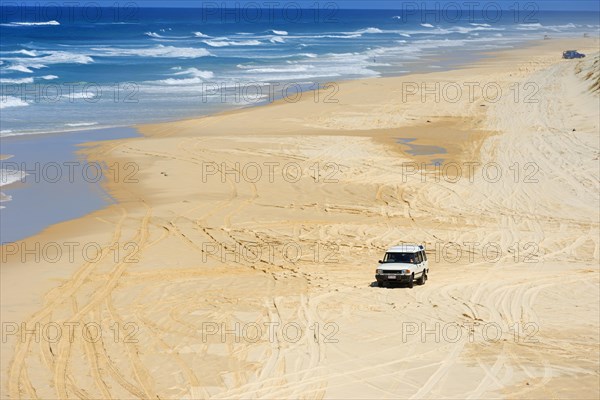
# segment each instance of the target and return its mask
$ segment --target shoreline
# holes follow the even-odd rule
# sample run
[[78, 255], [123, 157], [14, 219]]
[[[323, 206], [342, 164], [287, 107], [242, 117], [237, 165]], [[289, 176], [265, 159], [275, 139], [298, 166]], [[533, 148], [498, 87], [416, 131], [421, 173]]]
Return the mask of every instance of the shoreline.
[[[272, 100], [259, 101], [253, 104], [225, 109], [219, 112], [205, 115], [174, 119], [162, 122], [139, 123], [119, 126], [99, 126], [77, 128], [61, 131], [24, 133], [11, 134], [0, 137], [0, 141], [4, 141], [9, 144], [28, 139], [35, 140], [53, 137], [61, 137], [61, 135], [92, 135], [100, 131], [116, 131], [121, 130], [126, 131], [134, 129], [140, 133], [138, 128], [146, 126], [168, 124], [186, 121], [192, 121], [201, 118], [225, 116], [255, 108], [269, 106], [275, 104], [283, 104], [289, 101], [285, 98], [280, 97]], [[514, 47], [490, 52], [480, 51], [474, 56], [474, 60], [457, 63], [454, 58], [455, 65], [451, 68], [447, 62], [445, 67], [432, 71], [420, 71], [418, 75], [430, 73], [441, 73], [475, 66], [498, 53], [513, 50]], [[337, 85], [347, 82], [366, 81], [382, 79], [394, 79], [409, 76], [416, 73], [408, 73], [404, 74], [393, 74], [370, 78], [346, 79], [330, 82]], [[540, 43], [540, 39], [531, 39], [518, 44], [517, 48], [526, 49]], [[10, 191], [29, 187], [26, 183], [16, 182], [4, 186], [5, 190]], [[317, 89], [309, 89], [301, 91], [301, 97], [308, 96], [313, 96]], [[95, 146], [96, 140], [89, 140], [80, 142], [79, 147]], [[52, 226], [51, 224], [36, 228], [32, 235], [39, 233]], [[58, 224], [76, 218], [85, 216], [79, 215], [72, 218], [56, 221], [52, 224]], [[7, 204], [13, 200], [10, 194], [3, 198]], [[81, 150], [74, 150], [72, 155], [75, 160]], [[108, 185], [101, 184], [109, 196]], [[16, 240], [3, 240], [0, 243], [11, 243]], [[98, 207], [107, 207], [110, 203], [102, 200], [104, 205]], [[16, 239], [17, 240], [26, 240], [30, 235]], [[416, 64], [424, 64], [424, 60], [419, 60]], [[422, 133], [417, 141], [422, 142]], [[101, 141], [114, 139], [107, 139], [97, 138]], [[439, 158], [433, 158], [433, 161], [439, 161]], [[419, 157], [419, 161], [423, 161], [423, 157]], [[96, 207], [92, 212], [101, 208]], [[103, 159], [96, 161], [102, 163]], [[434, 59], [430, 56], [430, 61]], [[10, 158], [15, 156], [10, 154]], [[405, 155], [405, 152], [400, 152]]]
[[[284, 100], [280, 95], [279, 97], [273, 100], [260, 100], [255, 103], [242, 106], [235, 106], [230, 109], [225, 108], [223, 110], [204, 115], [189, 116], [182, 118], [176, 117], [162, 121], [155, 122], [151, 121], [145, 122], [136, 122], [127, 124], [100, 126], [96, 125], [88, 127], [74, 127], [70, 129], [58, 131], [15, 133], [12, 132], [4, 136], [0, 136], [1, 140], [31, 136], [41, 136], [74, 133], [83, 133], [103, 129], [111, 129], [134, 128], [137, 126], [166, 124], [175, 122], [220, 115], [224, 113], [233, 112], [258, 107], [266, 106]], [[473, 57], [473, 58], [463, 62], [459, 62], [453, 58], [449, 59], [447, 63], [441, 63], [446, 65], [430, 71], [425, 70], [404, 72], [385, 74], [376, 77], [356, 78], [348, 78], [328, 81], [324, 84], [333, 83], [339, 84], [345, 82], [392, 78], [399, 78], [416, 74], [439, 73], [471, 67], [485, 61], [488, 57], [492, 57], [496, 54], [517, 49], [524, 49], [535, 46], [543, 40], [539, 38], [532, 38], [508, 46], [502, 49], [496, 49], [492, 51], [484, 50], [479, 50]], [[412, 63], [423, 64], [428, 61], [434, 61], [438, 59], [433, 56], [429, 56]], [[301, 91], [302, 95], [313, 92], [317, 89], [308, 89]], [[571, 38], [563, 38], [553, 39], [559, 41], [580, 39], [573, 37]], [[224, 107], [229, 104], [223, 103]]]
[[[33, 138], [25, 135], [2, 141], [3, 151], [11, 152], [11, 157], [1, 161], [0, 166], [5, 174], [4, 178], [11, 183], [1, 185], [2, 193], [7, 196], [7, 201], [2, 203], [1, 243], [10, 243], [25, 239], [43, 231], [54, 224], [82, 217], [97, 209], [103, 208], [112, 202], [110, 194], [102, 181], [114, 179], [117, 172], [117, 166], [98, 161], [90, 164], [83, 155], [82, 150], [93, 145], [94, 141], [112, 140], [120, 138], [132, 138], [139, 135], [134, 128], [119, 128], [117, 129], [101, 129], [40, 135]], [[42, 203], [38, 202], [39, 197], [46, 200]]]
[[[138, 163], [140, 183], [104, 182], [103, 186], [118, 202], [80, 218], [47, 227], [43, 232], [18, 242], [26, 245], [74, 240], [98, 243], [104, 249], [133, 240], [139, 247], [139, 262], [132, 265], [104, 260], [86, 265], [77, 253], [75, 263], [19, 262], [20, 252], [10, 255], [2, 269], [2, 321], [45, 321], [47, 310], [55, 309], [66, 315], [72, 307], [90, 312], [108, 301], [112, 313], [122, 313], [122, 319], [149, 322], [132, 310], [144, 309], [144, 300], [157, 308], [157, 321], [168, 321], [156, 300], [166, 296], [191, 312], [195, 302], [178, 296], [183, 291], [199, 304], [204, 304], [197, 291], [185, 290], [187, 278], [209, 292], [216, 289], [205, 281], [213, 280], [224, 286], [205, 301], [209, 303], [245, 294], [254, 308], [245, 311], [229, 299], [224, 307], [232, 312], [251, 312], [262, 307], [264, 293], [271, 295], [279, 318], [294, 320], [283, 299], [295, 304], [295, 295], [323, 305], [322, 313], [341, 313], [340, 328], [346, 341], [367, 357], [368, 351], [349, 330], [353, 322], [346, 311], [337, 309], [335, 293], [352, 293], [341, 301], [360, 299], [371, 302], [383, 295], [390, 303], [415, 302], [411, 295], [404, 291], [382, 294], [357, 288], [373, 272], [354, 269], [376, 256], [398, 235], [432, 244], [469, 239], [467, 235], [443, 227], [458, 223], [471, 228], [473, 235], [487, 240], [494, 224], [487, 224], [502, 207], [480, 208], [471, 213], [467, 207], [494, 197], [507, 198], [501, 186], [477, 181], [476, 190], [464, 183], [441, 190], [411, 181], [393, 190], [390, 183], [399, 184], [397, 170], [380, 166], [402, 167], [403, 163], [424, 162], [436, 155], [412, 156], [394, 140], [416, 138], [415, 145], [437, 145], [447, 149], [446, 162], [480, 161], [511, 165], [502, 153], [502, 145], [518, 149], [519, 138], [502, 118], [512, 104], [493, 105], [479, 101], [439, 105], [440, 111], [414, 100], [398, 103], [403, 81], [420, 83], [432, 78], [444, 82], [465, 81], [472, 75], [497, 77], [504, 87], [513, 73], [520, 83], [548, 68], [560, 68], [559, 51], [550, 47], [588, 41], [597, 48], [598, 38], [543, 41], [532, 48], [505, 50], [473, 66], [445, 71], [339, 82], [339, 103], [278, 102], [168, 123], [135, 125], [143, 138], [86, 143], [81, 151], [89, 161]], [[351, 231], [351, 244], [369, 243], [360, 257], [347, 249], [338, 256], [354, 268], [336, 262], [330, 268], [350, 276], [351, 284], [336, 283], [316, 265], [287, 266], [243, 265], [230, 266], [216, 259], [199, 266], [200, 244], [210, 237], [217, 241], [278, 239], [278, 235], [296, 240], [339, 242], [339, 235]], [[267, 159], [274, 162], [297, 162], [304, 167], [333, 161], [340, 166], [340, 185], [317, 187], [307, 178], [293, 185], [289, 182], [225, 183], [213, 178], [206, 184], [199, 170], [208, 162], [257, 162]], [[535, 240], [541, 234], [552, 233], [551, 243], [578, 242], [585, 256], [569, 267], [578, 274], [587, 268], [597, 273], [598, 243], [591, 237], [598, 227], [588, 223], [589, 237], [553, 231], [555, 224], [568, 224], [548, 217], [557, 198], [552, 188], [544, 186], [538, 194], [545, 200], [526, 228], [515, 229], [516, 238], [502, 238], [498, 241]], [[12, 340], [2, 344], [2, 386], [12, 396], [21, 393], [20, 368], [25, 368], [29, 344]], [[501, 270], [519, 271], [519, 263], [508, 263], [501, 269], [481, 263], [476, 275], [507, 279], [516, 287], [521, 283]], [[545, 312], [529, 303], [522, 305], [531, 318], [550, 321], [545, 327], [554, 335], [557, 328]], [[593, 306], [584, 301], [594, 298], [594, 293], [567, 304], [576, 317]], [[487, 300], [478, 298], [480, 290], [494, 290], [467, 280], [465, 290], [474, 300], [487, 304]], [[452, 280], [451, 266], [465, 273], [471, 266], [441, 264], [438, 279]], [[452, 303], [437, 297], [444, 320], [456, 320]], [[505, 206], [524, 219], [532, 203], [509, 203]], [[352, 307], [375, 326], [383, 321], [360, 306], [360, 301]], [[584, 225], [586, 209], [569, 211], [570, 223]], [[548, 258], [548, 270], [565, 279], [558, 267], [563, 255]], [[136, 350], [156, 345], [146, 329]], [[451, 202], [448, 208], [430, 206], [428, 195]], [[334, 376], [327, 378], [332, 387], [329, 396], [344, 394]], [[519, 387], [523, 396], [545, 393], [535, 384], [530, 388]], [[548, 349], [532, 355], [537, 361], [540, 353], [573, 367]], [[235, 278], [243, 277], [266, 292], [256, 293]], [[580, 374], [577, 379], [589, 388], [595, 376]], [[308, 301], [303, 306], [309, 319], [319, 318]], [[31, 286], [25, 294], [15, 284], [26, 277]], [[135, 298], [144, 282], [150, 286], [148, 297]], [[185, 390], [160, 388], [166, 394], [185, 397]], [[184, 381], [193, 396], [198, 377]], [[511, 156], [521, 163], [534, 153], [516, 153]], [[212, 375], [199, 386], [220, 387]], [[535, 187], [518, 185], [524, 200]], [[342, 351], [330, 355], [335, 362], [346, 363]], [[480, 316], [496, 321], [490, 305]], [[432, 280], [427, 289], [443, 290], [443, 284]], [[589, 126], [577, 119], [577, 131], [588, 132]], [[227, 351], [219, 348], [212, 353], [227, 360]], [[524, 126], [530, 121], [521, 115], [513, 121]], [[69, 386], [57, 378], [58, 394]], [[390, 362], [383, 354], [375, 354], [376, 362]], [[402, 228], [402, 232], [391, 229], [389, 219]], [[117, 287], [130, 287], [134, 295], [119, 291]], [[417, 318], [419, 310], [410, 308], [407, 315]], [[583, 345], [578, 352], [589, 357], [589, 349]], [[55, 390], [44, 390], [42, 396], [56, 396]], [[320, 393], [317, 388], [301, 387], [308, 393]], [[230, 388], [228, 394], [234, 397], [244, 394]], [[64, 355], [67, 347], [49, 349]], [[303, 391], [274, 394], [298, 396]], [[147, 381], [138, 382], [147, 395]], [[546, 300], [551, 295], [540, 290], [538, 294]], [[529, 368], [535, 382], [543, 380]], [[463, 194], [453, 201], [451, 191]], [[186, 335], [183, 345], [193, 346]], [[40, 350], [49, 361], [49, 350]], [[543, 157], [536, 161], [548, 168]], [[509, 382], [522, 385], [519, 377]], [[517, 312], [507, 305], [505, 313]], [[262, 310], [271, 316], [273, 307]], [[334, 361], [328, 368], [340, 369]], [[335, 226], [333, 233], [323, 226]], [[106, 351], [118, 349], [112, 343]], [[381, 89], [390, 97], [381, 98]]]

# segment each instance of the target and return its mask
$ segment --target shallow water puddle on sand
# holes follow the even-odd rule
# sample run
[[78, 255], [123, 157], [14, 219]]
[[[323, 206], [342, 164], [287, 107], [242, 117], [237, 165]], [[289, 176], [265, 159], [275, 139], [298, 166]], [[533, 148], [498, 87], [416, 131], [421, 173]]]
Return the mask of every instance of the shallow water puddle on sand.
[[[428, 156], [444, 154], [448, 154], [447, 149], [443, 147], [434, 145], [425, 145], [412, 143], [417, 139], [415, 138], [396, 138], [396, 142], [409, 148], [405, 152], [413, 156]], [[440, 165], [444, 163], [446, 159], [440, 158], [436, 158], [434, 159], [428, 160], [428, 165]]]

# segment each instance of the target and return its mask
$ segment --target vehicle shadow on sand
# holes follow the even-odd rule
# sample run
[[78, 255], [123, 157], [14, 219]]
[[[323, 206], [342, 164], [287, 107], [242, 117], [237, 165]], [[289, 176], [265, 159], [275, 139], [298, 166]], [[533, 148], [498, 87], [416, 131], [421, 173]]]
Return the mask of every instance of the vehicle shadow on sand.
[[375, 281], [370, 283], [369, 287], [372, 287], [382, 289], [396, 289], [400, 288], [405, 289], [413, 289], [409, 287], [408, 283], [389, 283], [384, 286], [379, 286], [377, 281]]

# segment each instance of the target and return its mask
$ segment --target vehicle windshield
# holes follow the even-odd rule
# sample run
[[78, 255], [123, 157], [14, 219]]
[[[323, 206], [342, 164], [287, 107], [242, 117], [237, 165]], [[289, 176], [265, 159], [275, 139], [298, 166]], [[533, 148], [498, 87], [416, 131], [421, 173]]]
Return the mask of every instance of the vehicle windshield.
[[416, 258], [416, 254], [414, 253], [386, 253], [384, 258], [383, 261], [385, 263], [415, 263]]

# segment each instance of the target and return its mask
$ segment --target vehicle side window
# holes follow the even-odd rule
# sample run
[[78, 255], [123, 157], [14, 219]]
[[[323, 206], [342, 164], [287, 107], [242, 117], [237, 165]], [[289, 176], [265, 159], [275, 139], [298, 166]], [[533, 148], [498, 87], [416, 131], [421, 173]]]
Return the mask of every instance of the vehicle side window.
[[422, 261], [422, 257], [421, 252], [417, 253], [416, 252], [415, 262], [417, 263], [421, 263]]
[[427, 261], [427, 258], [426, 253], [423, 249], [422, 254], [422, 256], [424, 261]]

